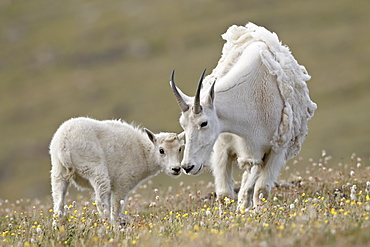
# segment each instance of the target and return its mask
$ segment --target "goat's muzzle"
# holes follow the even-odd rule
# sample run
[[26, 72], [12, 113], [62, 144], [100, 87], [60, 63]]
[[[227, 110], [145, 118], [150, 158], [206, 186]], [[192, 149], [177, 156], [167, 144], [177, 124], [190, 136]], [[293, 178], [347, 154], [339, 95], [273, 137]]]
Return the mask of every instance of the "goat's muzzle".
[[192, 166], [182, 166], [182, 167], [187, 174], [191, 173], [190, 172], [194, 167], [194, 165], [190, 165]]

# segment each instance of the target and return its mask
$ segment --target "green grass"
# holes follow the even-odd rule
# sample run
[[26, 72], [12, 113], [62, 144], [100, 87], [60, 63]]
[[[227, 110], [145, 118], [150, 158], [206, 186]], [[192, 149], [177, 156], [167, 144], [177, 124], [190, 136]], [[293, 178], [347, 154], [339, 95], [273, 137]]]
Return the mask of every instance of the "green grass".
[[[0, 198], [14, 200], [20, 197], [44, 197], [50, 194], [48, 145], [54, 132], [63, 121], [75, 116], [88, 116], [100, 119], [121, 118], [129, 122], [134, 121], [154, 131], [181, 131], [178, 121], [179, 111], [168, 84], [170, 73], [175, 68], [178, 85], [188, 94], [194, 94], [196, 81], [204, 68], [212, 69], [219, 59], [223, 42], [220, 36], [232, 24], [242, 25], [250, 21], [276, 32], [281, 40], [290, 47], [297, 60], [306, 67], [313, 79], [308, 84], [312, 99], [319, 105], [315, 115], [309, 123], [309, 133], [300, 155], [316, 159], [323, 148], [339, 162], [355, 152], [369, 160], [369, 137], [370, 73], [368, 68], [370, 53], [369, 16], [367, 12], [370, 7], [370, 1], [358, 1], [354, 4], [346, 0], [318, 1], [259, 1], [201, 1], [197, 0], [181, 1], [115, 1], [93, 2], [87, 0], [55, 2], [45, 0], [21, 1], [4, 1], [0, 2], [0, 130]], [[210, 181], [211, 177], [202, 175], [201, 179]], [[197, 181], [197, 177], [186, 181]]]
[[[182, 182], [182, 177], [176, 180], [170, 178], [172, 186], [158, 186], [151, 180], [144, 183], [130, 195], [124, 213], [132, 219], [124, 226], [110, 223], [100, 218], [92, 200], [83, 193], [67, 197], [66, 214], [65, 218], [53, 217], [51, 200], [20, 199], [13, 201], [0, 200], [0, 241], [2, 246], [211, 246], [367, 246], [370, 242], [370, 170], [365, 160], [357, 156], [352, 156], [348, 163], [333, 164], [332, 159], [324, 154], [319, 160], [296, 160], [287, 169], [290, 174], [286, 179], [278, 182], [279, 186], [274, 188], [270, 197], [259, 208], [249, 211], [236, 212], [236, 201], [225, 198], [221, 204], [206, 195], [213, 190], [213, 185], [201, 180], [191, 184]], [[297, 167], [304, 167], [304, 173], [298, 172]]]

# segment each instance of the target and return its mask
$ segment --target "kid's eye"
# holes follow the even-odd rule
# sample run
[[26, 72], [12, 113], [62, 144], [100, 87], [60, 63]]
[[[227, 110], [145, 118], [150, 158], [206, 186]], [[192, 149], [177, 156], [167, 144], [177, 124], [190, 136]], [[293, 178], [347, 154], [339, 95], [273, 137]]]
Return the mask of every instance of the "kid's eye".
[[164, 154], [165, 153], [163, 149], [161, 147], [159, 150], [160, 154]]
[[202, 127], [202, 128], [207, 126], [208, 122], [206, 121], [204, 122], [202, 122], [200, 126]]

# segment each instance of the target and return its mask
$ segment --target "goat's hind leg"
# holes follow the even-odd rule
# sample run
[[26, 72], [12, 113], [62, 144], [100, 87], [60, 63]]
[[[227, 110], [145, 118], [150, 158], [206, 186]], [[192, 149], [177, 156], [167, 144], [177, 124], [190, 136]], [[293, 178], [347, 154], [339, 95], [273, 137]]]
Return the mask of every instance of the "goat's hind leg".
[[257, 180], [255, 185], [255, 189], [253, 199], [253, 206], [256, 207], [262, 204], [262, 199], [268, 199], [271, 190], [275, 182], [279, 175], [281, 168], [286, 164], [286, 159], [285, 150], [280, 150], [278, 153], [272, 150], [264, 159], [265, 163], [262, 167], [260, 175]]
[[55, 160], [52, 160], [53, 167], [52, 168], [51, 175], [51, 179], [52, 195], [54, 207], [53, 209], [54, 211], [54, 215], [62, 216], [64, 215], [64, 211], [65, 199], [67, 192], [69, 184], [71, 174], [68, 174], [68, 170], [63, 166], [61, 165], [59, 161]]
[[58, 178], [54, 176], [51, 177], [52, 183], [52, 193], [54, 208], [54, 215], [62, 216], [64, 215], [64, 211], [65, 199], [67, 192], [69, 184], [69, 181], [61, 178]]

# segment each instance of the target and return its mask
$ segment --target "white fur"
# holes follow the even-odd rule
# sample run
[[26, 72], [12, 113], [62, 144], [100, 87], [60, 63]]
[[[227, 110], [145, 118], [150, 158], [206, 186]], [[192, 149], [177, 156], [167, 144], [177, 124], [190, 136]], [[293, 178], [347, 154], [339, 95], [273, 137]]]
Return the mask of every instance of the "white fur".
[[[253, 198], [254, 206], [260, 205], [262, 198], [267, 198], [272, 187], [279, 174], [281, 167], [285, 165], [287, 160], [297, 155], [308, 129], [307, 122], [313, 115], [317, 107], [315, 103], [310, 100], [306, 83], [310, 78], [305, 68], [297, 63], [287, 47], [280, 43], [276, 34], [249, 22], [246, 26], [231, 26], [223, 36], [226, 41], [222, 51], [222, 56], [213, 72], [205, 78], [201, 92], [201, 99], [202, 111], [196, 115], [193, 110], [183, 111], [179, 122], [185, 131], [186, 145], [182, 166], [187, 173], [194, 175], [200, 172], [214, 150], [211, 160], [218, 198], [233, 197], [232, 161], [237, 161], [241, 167], [245, 168], [238, 198], [239, 209], [250, 207]], [[179, 91], [183, 99], [192, 110], [193, 98]], [[217, 78], [213, 95], [211, 86]], [[202, 127], [200, 125], [206, 122], [208, 126]]]
[[[94, 190], [97, 208], [101, 216], [108, 217], [113, 221], [117, 219], [123, 208], [119, 201], [126, 200], [127, 195], [142, 181], [163, 171], [170, 175], [177, 176], [181, 174], [180, 167], [182, 141], [173, 133], [166, 133], [154, 134], [145, 128], [146, 134], [143, 130], [134, 127], [123, 121], [115, 120], [100, 121], [88, 118], [81, 117], [71, 119], [62, 124], [54, 135], [50, 145], [50, 151], [52, 167], [51, 176], [52, 194], [55, 214], [63, 214], [65, 196], [70, 182], [74, 182], [77, 188], [89, 188]], [[165, 154], [159, 153], [161, 148]]]

